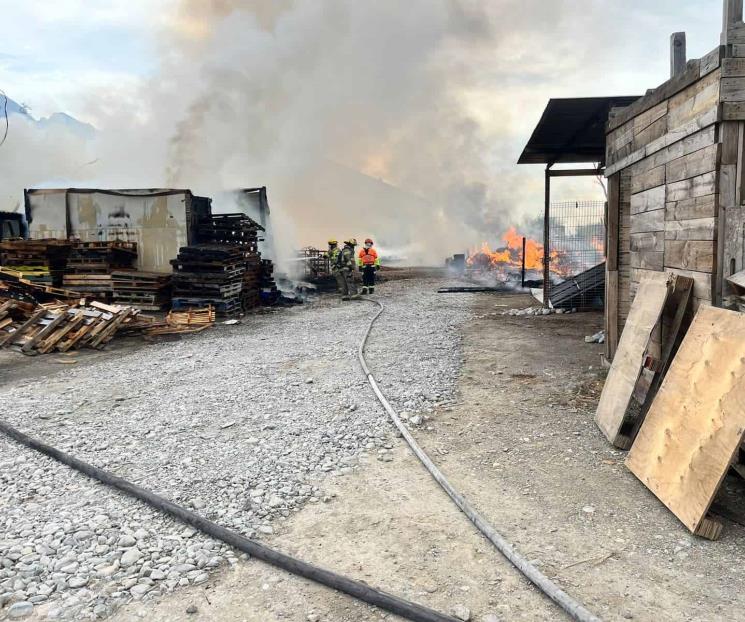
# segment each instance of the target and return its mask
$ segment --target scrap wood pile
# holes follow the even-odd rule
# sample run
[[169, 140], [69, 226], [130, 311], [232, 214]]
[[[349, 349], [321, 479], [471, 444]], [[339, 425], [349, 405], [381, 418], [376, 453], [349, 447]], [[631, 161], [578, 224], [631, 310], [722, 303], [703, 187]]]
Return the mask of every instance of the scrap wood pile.
[[244, 311], [261, 305], [261, 299], [259, 294], [262, 272], [262, 261], [258, 248], [258, 244], [261, 239], [258, 234], [265, 230], [245, 213], [213, 215], [200, 221], [198, 231], [199, 240], [203, 243], [237, 246], [242, 251], [245, 268], [242, 279], [241, 306]]
[[229, 316], [240, 312], [243, 283], [243, 275], [246, 269], [244, 255], [238, 246], [211, 244], [199, 244], [181, 248], [177, 258], [171, 261], [174, 270], [172, 278], [172, 309], [179, 310], [212, 306], [219, 315]]
[[0, 266], [0, 299], [8, 298], [35, 303], [57, 300], [78, 300], [81, 296], [79, 292], [53, 287], [42, 282], [32, 281], [24, 277], [24, 273]]
[[71, 243], [65, 240], [49, 239], [30, 240], [18, 239], [0, 241], [0, 265], [21, 274], [21, 278], [34, 282], [56, 287], [61, 286], [64, 271], [71, 248]]
[[171, 290], [171, 275], [156, 273], [130, 270], [128, 271], [113, 271], [111, 275], [113, 290], [113, 299], [116, 304], [126, 304], [147, 311], [159, 311], [170, 304]]
[[214, 325], [215, 319], [215, 311], [213, 307], [209, 306], [203, 309], [191, 309], [184, 311], [173, 311], [169, 312], [164, 323], [152, 326], [146, 329], [145, 333], [150, 336], [171, 334], [190, 333], [200, 332]]
[[630, 449], [625, 465], [693, 534], [716, 540], [721, 534], [722, 524], [712, 507], [728, 472], [745, 477], [744, 451], [745, 427], [745, 314], [701, 304], [694, 314], [691, 303], [693, 280], [682, 276], [649, 271], [642, 279], [634, 299], [597, 408], [595, 422], [611, 443], [622, 449]]
[[98, 302], [87, 303], [81, 300], [78, 304], [56, 303], [44, 303], [36, 305], [7, 298], [0, 306], [0, 347], [14, 347], [27, 354], [46, 354], [54, 351], [63, 352], [84, 347], [101, 348], [111, 340], [119, 330], [136, 321], [139, 311], [128, 307], [117, 307]]
[[68, 258], [63, 281], [64, 286], [86, 294], [90, 294], [100, 299], [110, 300], [113, 292], [112, 271], [131, 270], [137, 258], [137, 243], [118, 241], [72, 241], [72, 248]]

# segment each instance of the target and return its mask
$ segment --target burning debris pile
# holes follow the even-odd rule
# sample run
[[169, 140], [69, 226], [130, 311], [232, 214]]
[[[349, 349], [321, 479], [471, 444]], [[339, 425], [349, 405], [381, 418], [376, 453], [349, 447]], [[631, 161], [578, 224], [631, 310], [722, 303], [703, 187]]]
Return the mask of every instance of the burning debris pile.
[[[524, 268], [527, 279], [543, 279], [543, 266], [544, 250], [543, 245], [528, 237], [520, 235], [514, 225], [500, 238], [505, 245], [493, 250], [486, 241], [479, 247], [470, 250], [466, 259], [466, 264], [472, 271], [491, 274], [501, 281], [507, 281], [517, 279]], [[562, 280], [572, 272], [567, 252], [552, 250], [550, 254], [550, 269], [551, 273]]]

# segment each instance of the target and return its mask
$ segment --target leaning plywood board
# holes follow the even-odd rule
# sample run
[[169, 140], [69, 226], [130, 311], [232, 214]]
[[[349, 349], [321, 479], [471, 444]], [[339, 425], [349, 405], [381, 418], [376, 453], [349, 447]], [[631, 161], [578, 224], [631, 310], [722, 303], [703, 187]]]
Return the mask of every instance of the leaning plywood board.
[[743, 440], [745, 433], [745, 314], [704, 306], [698, 311], [650, 409], [626, 461], [628, 468], [694, 533], [713, 539], [719, 536], [721, 525], [706, 516], [711, 504]]
[[660, 272], [647, 272], [642, 277], [630, 311], [600, 399], [596, 413], [596, 423], [611, 443], [627, 448], [628, 444], [620, 433], [629, 403], [642, 368], [652, 333], [660, 318], [668, 293], [668, 274]]

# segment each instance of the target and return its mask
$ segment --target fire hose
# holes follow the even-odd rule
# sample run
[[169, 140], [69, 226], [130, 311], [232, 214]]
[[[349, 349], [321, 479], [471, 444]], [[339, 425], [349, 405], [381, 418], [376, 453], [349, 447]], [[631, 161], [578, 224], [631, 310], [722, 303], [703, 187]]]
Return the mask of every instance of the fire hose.
[[[371, 587], [364, 583], [300, 560], [223, 527], [165, 498], [100, 468], [94, 466], [25, 434], [0, 419], [0, 432], [19, 443], [43, 454], [89, 477], [118, 490], [212, 537], [267, 563], [416, 622], [458, 622], [455, 618]], [[482, 517], [470, 505], [454, 488], [415, 441], [381, 391], [364, 358], [364, 350], [375, 322], [384, 310], [381, 303], [367, 299], [380, 308], [371, 320], [358, 350], [359, 362], [375, 394], [411, 448], [433, 477], [474, 524], [514, 566], [572, 617], [580, 622], [601, 622], [597, 617], [563, 591], [519, 553]]]
[[331, 588], [415, 622], [458, 622], [455, 618], [376, 589], [366, 584], [300, 560], [227, 529], [156, 494], [102, 469], [85, 462], [25, 434], [0, 420], [0, 431], [20, 444], [37, 451], [94, 479], [141, 501], [158, 510], [171, 516], [220, 541], [263, 561], [294, 574]]
[[378, 400], [386, 411], [409, 446], [431, 475], [457, 506], [486, 538], [528, 579], [570, 616], [579, 622], [600, 622], [600, 619], [591, 612], [581, 603], [570, 596], [531, 563], [484, 518], [468, 502], [451, 484], [419, 445], [401, 420], [397, 412], [382, 393], [374, 376], [367, 365], [364, 354], [366, 345], [374, 324], [384, 311], [383, 305], [376, 300], [364, 299], [380, 307], [371, 320], [358, 350], [359, 362]]

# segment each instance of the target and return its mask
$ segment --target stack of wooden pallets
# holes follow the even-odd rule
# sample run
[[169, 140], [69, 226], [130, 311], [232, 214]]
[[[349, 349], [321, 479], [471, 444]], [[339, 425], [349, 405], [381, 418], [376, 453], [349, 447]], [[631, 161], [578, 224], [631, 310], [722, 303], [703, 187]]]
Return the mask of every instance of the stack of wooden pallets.
[[137, 271], [115, 271], [111, 274], [113, 289], [113, 298], [115, 303], [129, 305], [142, 310], [153, 311], [160, 311], [170, 304], [171, 288], [171, 274], [166, 274]]
[[258, 244], [260, 240], [259, 233], [265, 230], [245, 213], [213, 215], [200, 221], [198, 235], [201, 242], [211, 244], [224, 244], [238, 247], [243, 255], [245, 267], [242, 280], [241, 305], [244, 311], [261, 305], [260, 291], [261, 271], [261, 256], [258, 249]]
[[64, 286], [86, 294], [90, 294], [97, 298], [110, 299], [113, 292], [112, 272], [131, 269], [137, 257], [137, 247], [135, 243], [118, 241], [97, 242], [89, 242], [75, 241], [67, 261], [67, 265], [63, 282]]
[[62, 283], [62, 277], [71, 248], [71, 243], [65, 240], [48, 239], [32, 240], [22, 240], [7, 240], [0, 242], [0, 265], [20, 273], [22, 278], [33, 282], [55, 287], [59, 287]]
[[236, 246], [209, 244], [201, 244], [181, 248], [178, 257], [171, 261], [174, 269], [172, 280], [172, 306], [175, 311], [197, 307], [213, 306], [218, 314], [226, 316], [238, 313], [242, 309], [241, 297], [245, 267], [243, 252]]

